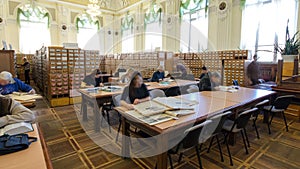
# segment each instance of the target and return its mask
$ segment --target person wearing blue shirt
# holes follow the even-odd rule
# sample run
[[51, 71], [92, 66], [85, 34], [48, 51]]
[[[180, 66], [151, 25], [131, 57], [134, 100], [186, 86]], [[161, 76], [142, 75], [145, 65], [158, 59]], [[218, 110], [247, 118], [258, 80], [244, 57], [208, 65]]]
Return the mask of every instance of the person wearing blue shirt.
[[152, 82], [159, 82], [159, 80], [163, 80], [165, 76], [163, 66], [160, 65], [157, 69], [157, 71], [153, 73], [153, 75], [151, 79]]
[[34, 94], [36, 93], [34, 89], [30, 86], [26, 84], [20, 80], [16, 78], [13, 78], [11, 73], [6, 71], [2, 71], [0, 74], [0, 93], [1, 95], [5, 95], [10, 94], [14, 92], [20, 92], [18, 91], [25, 92], [26, 92], [30, 94]]

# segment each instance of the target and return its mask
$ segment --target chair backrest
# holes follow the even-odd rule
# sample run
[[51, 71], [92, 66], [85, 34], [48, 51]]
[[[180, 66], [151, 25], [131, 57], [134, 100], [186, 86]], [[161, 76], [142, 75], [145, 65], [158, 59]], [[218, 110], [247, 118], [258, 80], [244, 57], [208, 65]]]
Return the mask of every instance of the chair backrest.
[[196, 85], [192, 85], [188, 87], [190, 88], [187, 89], [188, 94], [189, 93], [199, 92], [199, 87]]
[[277, 97], [275, 101], [274, 102], [273, 106], [277, 109], [285, 109], [283, 110], [287, 109], [287, 108], [291, 102], [294, 97], [295, 99], [295, 96], [293, 95], [288, 95], [284, 96], [281, 96]]
[[239, 114], [236, 120], [235, 119], [235, 124], [237, 129], [244, 128], [245, 128], [248, 122], [251, 117], [252, 114], [259, 110], [258, 108], [254, 107], [254, 108], [247, 110]]
[[187, 149], [199, 144], [199, 139], [201, 132], [204, 127], [212, 122], [211, 120], [207, 120], [190, 128], [184, 131], [184, 135], [185, 133], [186, 135], [182, 141], [181, 144], [182, 142], [182, 147], [185, 149]]
[[117, 106], [121, 106], [121, 102], [120, 104], [121, 100], [121, 94], [116, 94], [118, 95], [114, 95], [112, 98], [114, 106], [119, 107]]
[[149, 91], [151, 99], [153, 99], [157, 97], [166, 97], [166, 96], [163, 90], [157, 89], [153, 89], [155, 90], [151, 90], [150, 93]]
[[213, 134], [216, 134], [221, 132], [223, 128], [224, 123], [227, 118], [231, 113], [232, 115], [232, 112], [231, 111], [227, 111], [227, 112], [213, 116], [208, 119], [212, 121], [213, 122], [209, 124], [208, 127], [209, 128], [212, 130], [215, 130], [210, 132]]

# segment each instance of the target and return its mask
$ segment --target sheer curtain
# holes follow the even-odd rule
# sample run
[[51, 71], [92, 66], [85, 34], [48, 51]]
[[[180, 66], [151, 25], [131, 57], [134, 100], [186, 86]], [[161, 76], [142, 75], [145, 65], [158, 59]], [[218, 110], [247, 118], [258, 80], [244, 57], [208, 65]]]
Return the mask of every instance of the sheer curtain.
[[[278, 43], [282, 47], [285, 43], [285, 37], [287, 21], [289, 20], [289, 27], [290, 35], [293, 35], [295, 32], [297, 17], [297, 0], [254, 0], [250, 1], [246, 1], [244, 12], [243, 10], [242, 26], [241, 49], [248, 49], [252, 51], [252, 56], [257, 50], [258, 61], [276, 61], [274, 58], [274, 43]], [[281, 58], [279, 53], [276, 58]]]
[[79, 27], [78, 33], [77, 36], [77, 41], [79, 48], [85, 49], [88, 50], [100, 50], [100, 42], [98, 30], [96, 25], [93, 27]]
[[146, 25], [145, 38], [145, 50], [150, 51], [155, 51], [156, 48], [160, 48], [161, 51], [162, 49], [162, 24], [157, 21], [158, 22], [153, 22]]
[[35, 21], [27, 20], [21, 16], [20, 21], [19, 41], [19, 48], [21, 53], [32, 54], [34, 54], [36, 50], [40, 49], [43, 45], [46, 46], [50, 45], [51, 43], [50, 31], [49, 31], [47, 23], [48, 23], [48, 18], [45, 18], [39, 21]]
[[122, 34], [122, 53], [127, 53], [134, 52], [134, 34], [133, 34], [131, 29], [126, 29], [128, 30], [124, 30]]
[[[208, 19], [206, 16], [204, 8], [199, 10], [191, 14], [189, 13], [184, 14], [182, 19], [181, 26], [181, 32], [180, 37], [181, 35], [180, 47], [180, 51], [183, 52], [189, 52], [189, 48], [190, 48], [190, 52], [199, 52], [207, 49], [208, 37]], [[191, 25], [191, 30], [190, 28]]]

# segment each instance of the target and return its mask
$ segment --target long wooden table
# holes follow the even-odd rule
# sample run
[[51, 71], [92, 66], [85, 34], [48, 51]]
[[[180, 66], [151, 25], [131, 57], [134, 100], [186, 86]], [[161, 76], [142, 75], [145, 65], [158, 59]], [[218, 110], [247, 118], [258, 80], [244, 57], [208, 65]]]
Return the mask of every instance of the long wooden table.
[[52, 165], [46, 149], [46, 147], [42, 134], [41, 134], [39, 129], [36, 124], [33, 124], [34, 130], [34, 131], [27, 133], [28, 135], [33, 137], [37, 137], [37, 141], [32, 143], [31, 144], [26, 150], [24, 150], [17, 152], [0, 156], [0, 162], [1, 166], [0, 168], [7, 169], [17, 169], [15, 168], [30, 169], [36, 168], [41, 169], [51, 169]]
[[159, 124], [151, 126], [147, 124], [138, 122], [138, 120], [131, 116], [125, 113], [124, 108], [116, 108], [122, 115], [122, 129], [123, 134], [122, 141], [122, 153], [123, 157], [131, 157], [129, 142], [130, 136], [129, 131], [130, 125], [134, 125], [148, 134], [156, 137], [156, 150], [152, 150], [157, 152], [157, 166], [159, 169], [163, 169], [167, 168], [167, 152], [166, 147], [170, 146], [169, 144], [176, 138], [182, 136], [183, 131], [188, 128], [192, 126], [193, 124], [202, 122], [209, 116], [221, 113], [228, 111], [232, 111], [233, 114], [237, 114], [237, 113], [245, 108], [253, 105], [260, 101], [270, 98], [276, 92], [256, 89], [240, 88], [237, 92], [233, 93], [219, 91], [207, 92], [200, 92], [179, 96], [178, 97], [189, 100], [196, 100], [199, 104], [194, 108], [195, 114], [193, 114], [181, 117], [177, 120], [173, 120]]
[[[87, 107], [88, 105], [92, 107], [93, 108], [94, 118], [94, 130], [96, 131], [100, 131], [100, 115], [99, 108], [103, 106], [106, 103], [108, 103], [112, 101], [112, 97], [117, 94], [121, 94], [125, 86], [124, 84], [118, 86], [122, 88], [123, 89], [117, 91], [109, 92], [105, 91], [97, 90], [93, 92], [88, 92], [88, 89], [79, 89], [78, 92], [81, 93], [82, 99], [81, 108], [81, 112], [83, 115], [83, 121], [87, 121]], [[147, 85], [147, 89], [149, 90], [158, 89], [167, 89], [177, 87], [181, 87], [185, 86], [194, 85], [198, 83], [199, 82], [194, 81], [184, 80], [176, 80], [167, 84], [161, 84], [156, 82], [152, 82], [144, 83]]]

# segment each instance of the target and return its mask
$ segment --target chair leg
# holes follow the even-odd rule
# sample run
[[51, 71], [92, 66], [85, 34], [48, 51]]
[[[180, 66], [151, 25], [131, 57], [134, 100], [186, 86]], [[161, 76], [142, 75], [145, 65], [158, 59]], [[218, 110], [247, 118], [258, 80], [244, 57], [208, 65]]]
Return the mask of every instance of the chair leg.
[[250, 147], [250, 143], [249, 142], [247, 133], [245, 128], [244, 127], [244, 132], [248, 146], [249, 147]]
[[255, 129], [257, 136], [258, 139], [260, 139], [259, 133], [256, 125], [256, 120], [253, 120], [253, 125]]
[[244, 145], [246, 152], [247, 155], [248, 153], [248, 151], [245, 139], [243, 132], [243, 130], [240, 131], [242, 136]]
[[224, 162], [223, 154], [222, 151], [219, 140], [218, 136], [216, 135], [217, 142], [219, 150], [219, 152], [221, 157], [221, 161]]
[[195, 146], [197, 156], [200, 168], [200, 169], [204, 168], [202, 166], [201, 158], [200, 157], [200, 153], [202, 144], [201, 144], [199, 149], [198, 150], [198, 146]]
[[210, 144], [207, 150], [207, 153], [211, 152], [210, 151], [210, 149], [213, 143], [213, 141], [215, 137], [214, 135], [211, 139]]
[[111, 129], [110, 122], [109, 112], [107, 111], [106, 110], [107, 121], [109, 129], [110, 134], [111, 133]]
[[226, 145], [228, 153], [230, 160], [230, 165], [233, 166], [233, 163], [231, 154], [228, 143], [226, 137], [224, 137], [224, 141]]
[[168, 156], [170, 164], [171, 169], [174, 169], [171, 156], [169, 153]]
[[274, 113], [272, 113], [271, 120], [267, 123], [269, 132], [270, 135], [271, 133], [271, 131], [270, 126], [274, 116]]
[[181, 153], [179, 154], [178, 163], [181, 162], [183, 155], [183, 153]]
[[282, 112], [282, 113], [284, 120], [286, 128], [287, 133], [288, 131], [288, 127], [286, 119], [284, 112]]
[[121, 127], [121, 123], [122, 125], [121, 120], [119, 123], [118, 130], [116, 138], [116, 143], [118, 140], [119, 134]]

